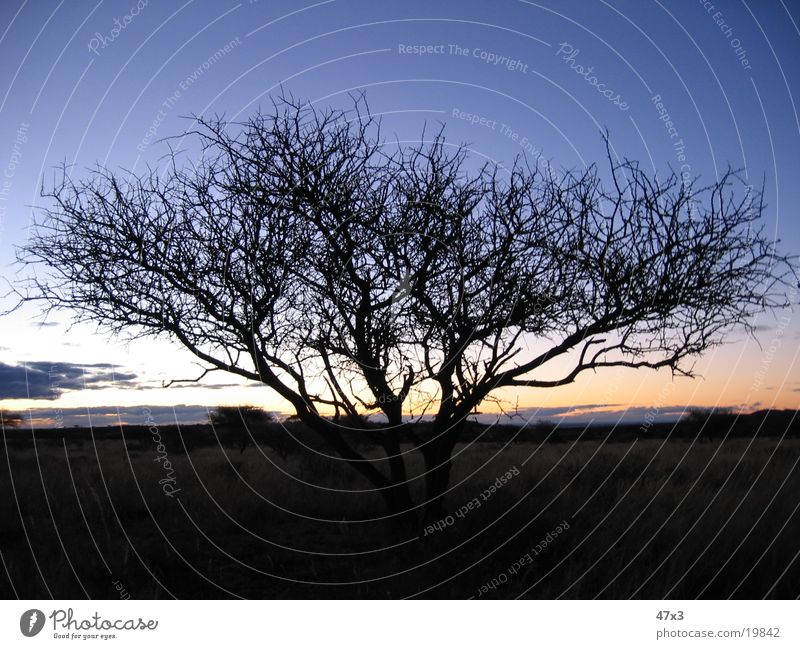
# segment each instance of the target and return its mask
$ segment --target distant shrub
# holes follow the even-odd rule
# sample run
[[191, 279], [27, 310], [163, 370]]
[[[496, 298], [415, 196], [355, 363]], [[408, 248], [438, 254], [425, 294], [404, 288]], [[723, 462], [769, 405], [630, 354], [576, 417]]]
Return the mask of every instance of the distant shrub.
[[550, 435], [558, 429], [558, 425], [555, 421], [544, 418], [538, 418], [532, 428], [538, 433], [546, 435]]
[[723, 437], [732, 430], [737, 423], [737, 414], [728, 408], [712, 408], [706, 409], [696, 408], [690, 410], [686, 416], [680, 422], [685, 432], [691, 436], [700, 436], [711, 441], [715, 438]]
[[218, 438], [223, 446], [237, 447], [242, 454], [250, 443], [267, 446], [284, 459], [299, 447], [292, 434], [282, 425], [276, 421], [273, 414], [255, 406], [220, 406], [210, 413], [209, 420]]

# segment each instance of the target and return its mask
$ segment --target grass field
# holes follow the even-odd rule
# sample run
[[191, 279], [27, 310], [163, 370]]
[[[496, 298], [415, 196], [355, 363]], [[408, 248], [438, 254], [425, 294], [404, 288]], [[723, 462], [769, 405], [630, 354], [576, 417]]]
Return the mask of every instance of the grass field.
[[[444, 520], [434, 530], [398, 536], [386, 522], [382, 502], [356, 474], [337, 460], [309, 454], [279, 458], [264, 446], [236, 449], [208, 446], [189, 451], [167, 445], [160, 457], [154, 444], [108, 439], [67, 443], [62, 439], [36, 440], [20, 430], [19, 439], [1, 449], [0, 496], [0, 585], [2, 597], [115, 598], [123, 593], [133, 598], [479, 597], [582, 598], [796, 598], [800, 593], [800, 470], [800, 440], [772, 438], [703, 441], [695, 440], [566, 441], [555, 443], [479, 443], [460, 447]], [[486, 489], [512, 469], [519, 472], [486, 497]], [[411, 463], [412, 476], [422, 468]]]

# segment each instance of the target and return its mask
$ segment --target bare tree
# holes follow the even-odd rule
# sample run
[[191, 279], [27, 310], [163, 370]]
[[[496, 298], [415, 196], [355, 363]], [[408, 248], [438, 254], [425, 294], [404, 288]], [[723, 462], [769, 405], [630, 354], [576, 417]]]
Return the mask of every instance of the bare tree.
[[[223, 444], [236, 445], [241, 455], [251, 442], [255, 445], [261, 440], [265, 439], [265, 431], [276, 424], [274, 417], [271, 413], [255, 406], [244, 405], [242, 406], [219, 406], [209, 413], [208, 418], [218, 440]], [[288, 453], [288, 447], [270, 436], [269, 441], [269, 446], [285, 459]]]
[[[763, 210], [760, 193], [731, 187], [740, 182], [732, 170], [707, 187], [646, 174], [635, 161], [610, 159], [606, 184], [597, 168], [560, 172], [519, 159], [508, 170], [494, 164], [471, 170], [463, 147], [450, 147], [440, 131], [411, 148], [386, 143], [362, 98], [356, 97], [352, 111], [320, 110], [283, 98], [242, 125], [201, 118], [187, 136], [202, 147], [194, 164], [173, 152], [166, 169], [125, 177], [100, 167], [85, 180], [72, 180], [66, 171], [49, 195], [54, 203], [39, 218], [19, 261], [40, 267], [23, 295], [97, 322], [113, 334], [169, 335], [214, 370], [225, 370], [265, 384], [289, 403], [300, 420], [320, 435], [380, 492], [394, 516], [413, 523], [421, 506], [428, 521], [440, 515], [449, 480], [452, 452], [469, 414], [503, 387], [553, 388], [571, 383], [582, 373], [610, 367], [665, 368], [691, 377], [691, 358], [717, 344], [734, 325], [748, 328], [752, 315], [785, 304], [785, 285], [797, 280], [791, 260], [779, 254], [757, 222]], [[384, 449], [385, 459], [369, 462], [350, 441], [358, 433]], [[424, 455], [425, 473], [408, 478], [404, 458], [410, 448]], [[409, 481], [425, 482], [424, 503], [412, 503]]]
[[254, 440], [255, 433], [274, 421], [271, 413], [254, 406], [218, 406], [208, 414], [208, 420], [220, 442], [236, 446], [242, 454], [250, 442]]

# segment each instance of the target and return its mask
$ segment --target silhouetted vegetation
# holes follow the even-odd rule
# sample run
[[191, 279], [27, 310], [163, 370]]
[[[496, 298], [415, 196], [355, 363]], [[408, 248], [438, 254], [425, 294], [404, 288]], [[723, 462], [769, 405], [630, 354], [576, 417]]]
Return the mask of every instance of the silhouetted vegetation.
[[[800, 534], [797, 412], [755, 413], [739, 419], [733, 428], [716, 432], [712, 444], [677, 425], [656, 424], [646, 432], [654, 438], [636, 438], [636, 427], [558, 429], [563, 438], [541, 437], [545, 430], [474, 426], [468, 435], [482, 441], [460, 441], [455, 448], [460, 457], [442, 510], [453, 519], [434, 533], [415, 532], [386, 543], [389, 526], [381, 498], [359, 473], [338, 470], [336, 458], [303, 449], [282, 458], [265, 444], [240, 455], [236, 441], [221, 447], [209, 425], [161, 427], [178, 491], [168, 498], [158, 483], [165, 475], [152, 437], [144, 427], [35, 431], [19, 430], [6, 435], [11, 469], [0, 476], [0, 539], [5, 567], [0, 593], [5, 598], [116, 598], [115, 581], [121, 581], [132, 598], [231, 598], [457, 597], [604, 598], [796, 598], [800, 581], [800, 564], [792, 561]], [[508, 570], [564, 520], [570, 525], [530, 563], [511, 574]], [[519, 472], [477, 508], [460, 517], [454, 515], [513, 468]], [[414, 497], [421, 496], [424, 464], [414, 457], [408, 463]], [[189, 452], [171, 440], [203, 439]], [[499, 573], [509, 576], [500, 586], [480, 593]], [[361, 453], [377, 460], [381, 447], [363, 447]], [[791, 430], [765, 427], [791, 421]], [[756, 438], [745, 435], [748, 426], [758, 433]]]
[[[239, 126], [201, 117], [193, 134], [204, 158], [188, 164], [176, 154], [166, 167], [139, 177], [98, 168], [87, 180], [75, 180], [66, 173], [47, 195], [52, 205], [39, 215], [19, 261], [40, 267], [21, 296], [76, 314], [117, 334], [168, 336], [197, 356], [210, 371], [229, 371], [267, 386], [290, 404], [301, 422], [374, 487], [396, 518], [413, 529], [421, 509], [427, 522], [441, 516], [456, 447], [471, 413], [503, 388], [566, 386], [584, 373], [611, 367], [662, 369], [691, 376], [692, 358], [720, 342], [734, 325], [749, 328], [752, 315], [786, 304], [785, 287], [797, 281], [794, 267], [761, 229], [762, 201], [730, 168], [709, 185], [646, 173], [635, 160], [609, 158], [605, 179], [597, 167], [561, 172], [523, 160], [470, 169], [465, 147], [449, 147], [441, 131], [421, 140], [423, 144], [391, 148], [361, 97], [350, 112], [317, 109], [284, 97], [266, 114], [257, 114]], [[414, 501], [406, 463], [417, 453], [425, 464], [424, 492]], [[383, 451], [383, 462], [369, 462], [350, 440], [355, 437]], [[414, 428], [407, 413], [431, 413], [432, 424]], [[377, 412], [385, 422], [379, 430], [373, 423]], [[556, 358], [568, 369], [552, 370]]]
[[[222, 443], [227, 445], [236, 444], [241, 452], [256, 439], [262, 439], [264, 430], [275, 420], [272, 414], [260, 408], [244, 405], [246, 406], [219, 406], [212, 411], [209, 416], [209, 421], [214, 431]], [[275, 451], [285, 458], [288, 451], [286, 447], [276, 444]]]

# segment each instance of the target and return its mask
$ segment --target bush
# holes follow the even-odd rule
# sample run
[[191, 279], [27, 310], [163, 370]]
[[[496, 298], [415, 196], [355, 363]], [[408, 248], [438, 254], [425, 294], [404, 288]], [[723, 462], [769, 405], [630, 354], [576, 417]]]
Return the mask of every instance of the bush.
[[737, 423], [737, 414], [727, 408], [698, 409], [691, 409], [681, 422], [683, 428], [689, 436], [697, 437], [698, 435], [710, 441], [715, 438], [722, 438], [732, 432]]
[[291, 435], [280, 423], [276, 422], [273, 414], [255, 406], [219, 406], [209, 415], [209, 420], [221, 444], [227, 447], [238, 447], [241, 454], [250, 443], [267, 446], [284, 459], [299, 446]]

